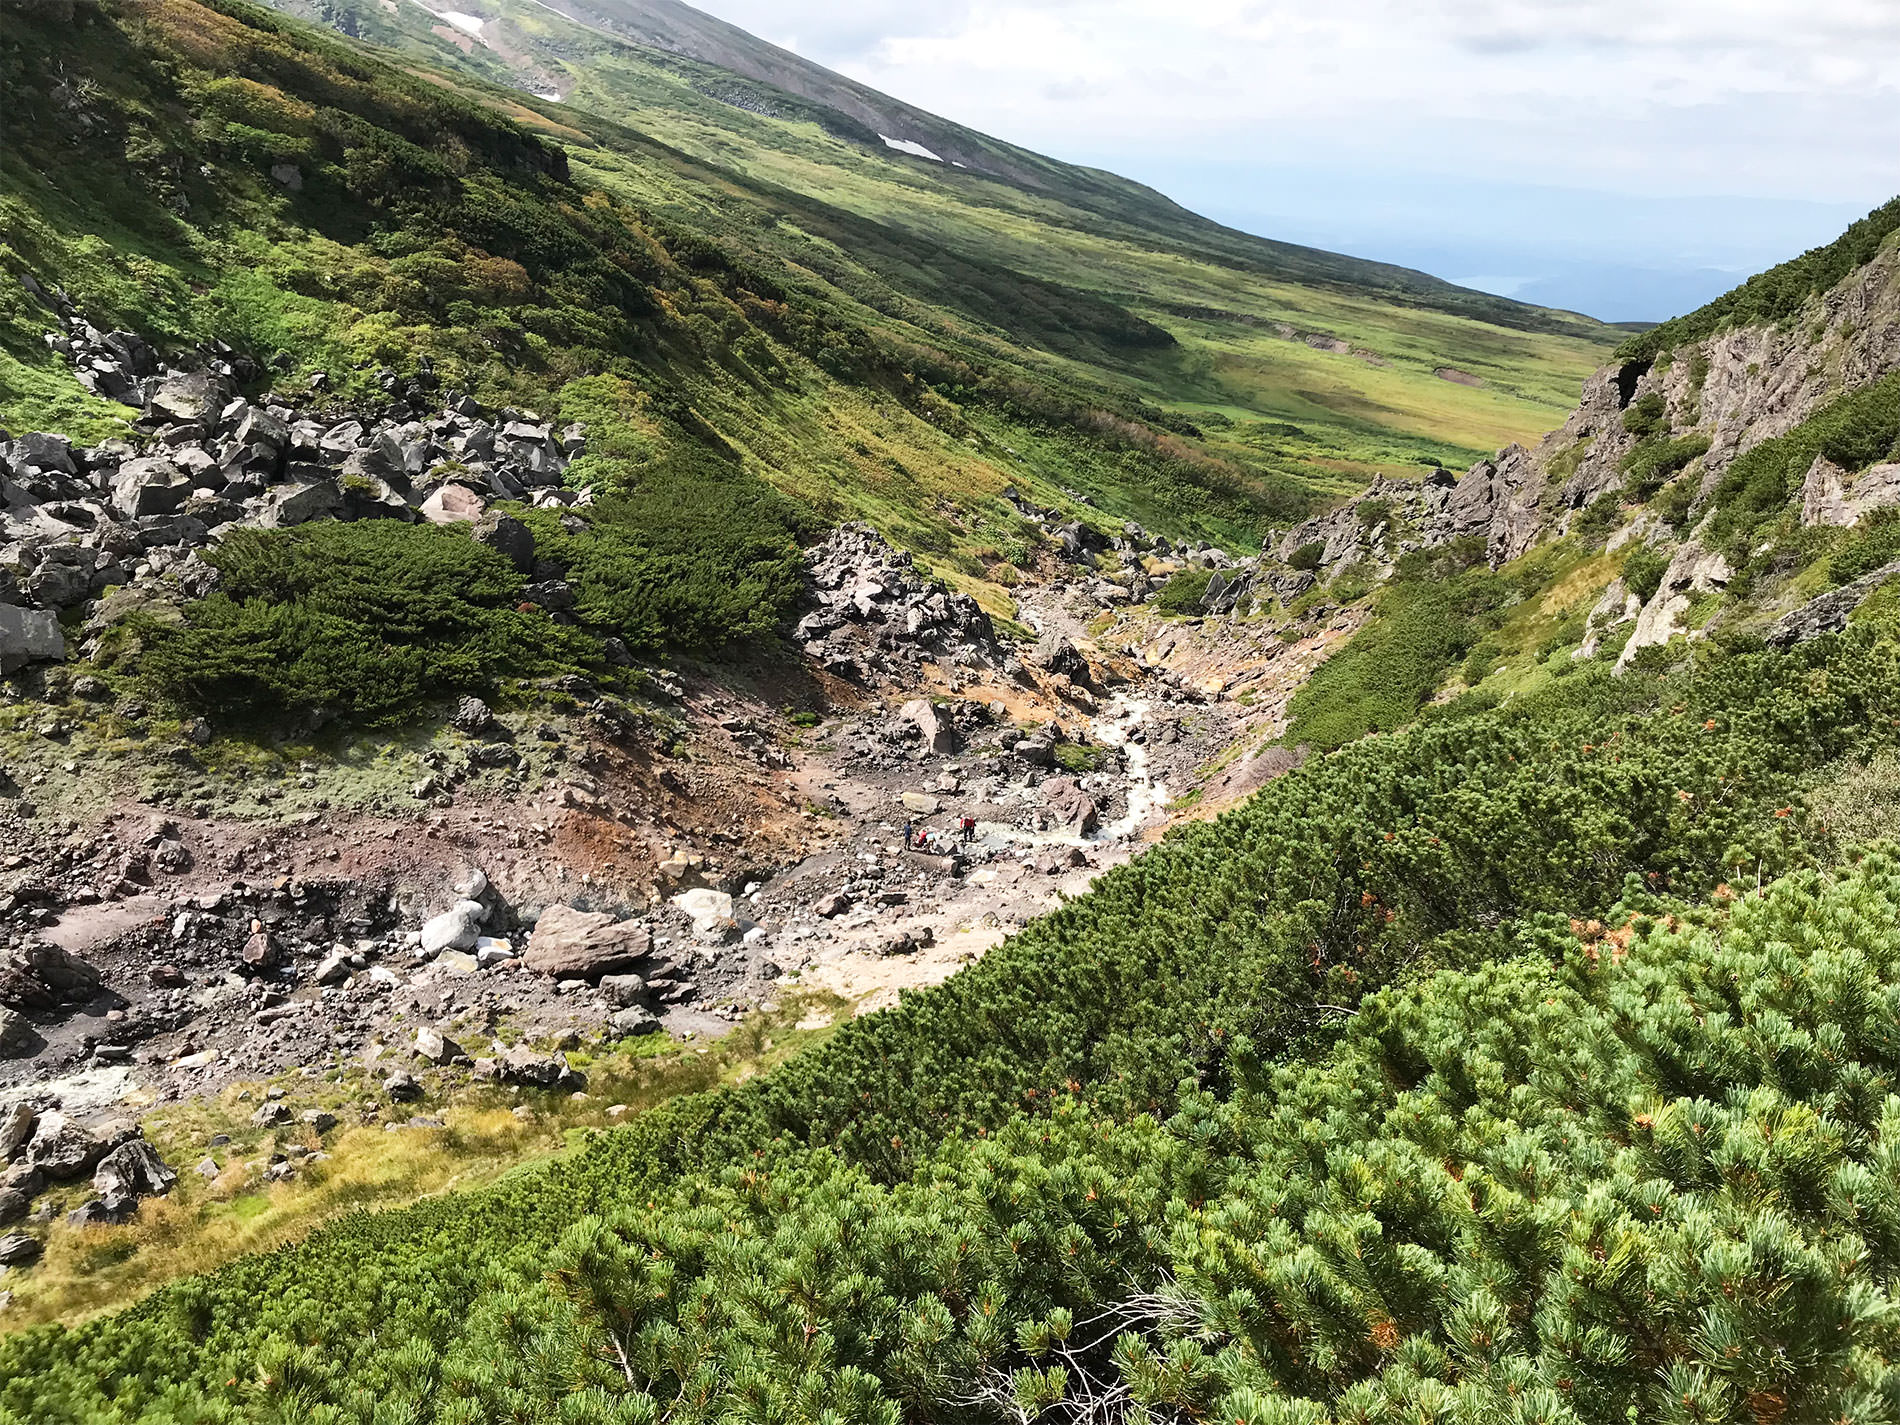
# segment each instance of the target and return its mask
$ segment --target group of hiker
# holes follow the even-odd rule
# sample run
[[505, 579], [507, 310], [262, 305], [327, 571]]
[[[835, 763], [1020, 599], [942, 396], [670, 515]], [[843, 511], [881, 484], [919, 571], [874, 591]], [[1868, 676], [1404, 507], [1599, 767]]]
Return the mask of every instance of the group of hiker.
[[[916, 826], [912, 820], [908, 819], [904, 823], [903, 843], [907, 850], [927, 851], [934, 841], [942, 841], [944, 834], [928, 828]], [[966, 814], [959, 819], [956, 832], [956, 840], [964, 845], [975, 841], [976, 829], [976, 819]]]

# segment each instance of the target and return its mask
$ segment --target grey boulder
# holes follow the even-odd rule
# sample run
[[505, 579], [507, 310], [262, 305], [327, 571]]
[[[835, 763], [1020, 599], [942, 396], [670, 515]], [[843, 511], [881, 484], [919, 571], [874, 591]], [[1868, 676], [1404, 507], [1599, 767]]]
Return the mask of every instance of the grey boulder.
[[0, 1162], [10, 1161], [31, 1138], [36, 1121], [36, 1116], [32, 1109], [25, 1104], [16, 1104], [0, 1111]]
[[445, 950], [466, 950], [472, 947], [479, 937], [482, 908], [477, 902], [464, 900], [448, 911], [434, 917], [425, 923], [421, 932], [421, 944], [424, 951], [432, 955]]
[[166, 1194], [177, 1180], [177, 1175], [143, 1139], [133, 1139], [110, 1151], [98, 1162], [93, 1175], [94, 1190], [110, 1207], [116, 1202]]
[[44, 1250], [42, 1244], [36, 1239], [23, 1233], [12, 1233], [0, 1237], [0, 1266], [18, 1266], [28, 1264], [38, 1259]]
[[1093, 799], [1072, 777], [1052, 777], [1043, 781], [1040, 789], [1045, 804], [1053, 815], [1058, 827], [1074, 835], [1081, 835], [1095, 829], [1100, 815]]
[[170, 460], [162, 457], [142, 457], [124, 462], [112, 484], [112, 502], [122, 513], [135, 518], [173, 513], [183, 504], [193, 488], [191, 477]]
[[109, 1146], [89, 1130], [58, 1112], [48, 1112], [40, 1121], [28, 1148], [29, 1161], [53, 1181], [68, 1181], [82, 1176], [106, 1154]]
[[23, 608], [0, 602], [0, 676], [8, 675], [35, 662], [62, 661], [66, 655], [66, 642], [56, 614], [48, 610]]
[[334, 477], [324, 477], [305, 483], [291, 485], [272, 491], [266, 498], [258, 520], [259, 525], [268, 528], [288, 528], [333, 514], [343, 508], [344, 496], [340, 482]]
[[611, 1032], [620, 1037], [634, 1037], [656, 1032], [661, 1028], [660, 1021], [649, 1009], [641, 1006], [630, 1006], [617, 1011], [610, 1019]]
[[925, 748], [934, 753], [947, 753], [954, 750], [956, 739], [954, 728], [945, 712], [925, 697], [906, 701], [897, 714], [900, 724], [916, 729]]
[[[16, 1011], [0, 1006], [0, 1057], [9, 1057], [29, 1052], [34, 1043], [35, 1035], [30, 1023]], [[0, 1145], [4, 1145], [6, 1113], [0, 1110]], [[0, 1147], [0, 1160], [7, 1155]]]
[[651, 934], [645, 926], [636, 922], [620, 921], [607, 913], [584, 911], [558, 903], [544, 910], [533, 929], [524, 959], [529, 968], [555, 979], [594, 979], [631, 969], [651, 953]]

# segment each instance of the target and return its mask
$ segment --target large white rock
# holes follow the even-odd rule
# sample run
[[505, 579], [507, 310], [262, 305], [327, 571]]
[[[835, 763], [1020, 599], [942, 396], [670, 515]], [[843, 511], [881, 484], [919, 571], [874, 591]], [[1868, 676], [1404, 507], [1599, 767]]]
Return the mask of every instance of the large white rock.
[[472, 902], [460, 902], [454, 908], [430, 919], [422, 926], [421, 943], [424, 951], [433, 954], [448, 950], [467, 950], [473, 946], [480, 934], [479, 907]]
[[1636, 626], [1613, 671], [1621, 675], [1640, 649], [1666, 644], [1676, 635], [1685, 631], [1681, 619], [1694, 603], [1694, 595], [1725, 587], [1734, 574], [1723, 555], [1706, 549], [1692, 537], [1679, 545], [1656, 591], [1637, 617]]
[[688, 891], [673, 897], [672, 903], [691, 918], [697, 925], [711, 921], [731, 919], [733, 914], [733, 900], [730, 894], [710, 889], [701, 888]]
[[486, 512], [486, 501], [475, 492], [462, 485], [451, 483], [442, 486], [423, 502], [419, 510], [422, 519], [433, 524], [468, 523], [478, 519]]

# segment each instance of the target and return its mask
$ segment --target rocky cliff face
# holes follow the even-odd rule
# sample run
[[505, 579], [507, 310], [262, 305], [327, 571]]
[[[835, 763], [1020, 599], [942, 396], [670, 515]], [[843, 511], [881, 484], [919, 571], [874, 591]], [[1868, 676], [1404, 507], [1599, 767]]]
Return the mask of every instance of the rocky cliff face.
[[[1737, 328], [1675, 350], [1666, 361], [1617, 363], [1600, 369], [1585, 384], [1578, 407], [1532, 451], [1513, 444], [1459, 477], [1440, 470], [1419, 483], [1381, 478], [1357, 500], [1299, 525], [1279, 538], [1270, 551], [1284, 561], [1312, 542], [1323, 545], [1319, 568], [1444, 544], [1459, 536], [1482, 535], [1493, 564], [1516, 558], [1543, 540], [1568, 532], [1580, 511], [1627, 481], [1623, 466], [1643, 439], [1625, 420], [1631, 410], [1653, 395], [1663, 403], [1662, 427], [1671, 438], [1707, 437], [1708, 449], [1685, 468], [1697, 480], [1696, 499], [1705, 501], [1733, 460], [1750, 447], [1792, 430], [1829, 400], [1900, 369], [1900, 249], [1890, 248], [1815, 301], [1797, 323]], [[1900, 479], [1863, 475], [1849, 500], [1841, 473], [1821, 470], [1812, 481], [1804, 523], [1850, 524], [1869, 508], [1900, 501]], [[1392, 503], [1389, 538], [1370, 537], [1385, 520], [1363, 521], [1359, 511], [1373, 500]]]
[[[1479, 538], [1494, 567], [1577, 528], [1584, 511], [1607, 499], [1626, 509], [1675, 485], [1673, 518], [1645, 508], [1608, 539], [1612, 551], [1636, 541], [1660, 547], [1670, 562], [1648, 599], [1635, 599], [1619, 582], [1606, 591], [1584, 651], [1591, 654], [1605, 629], [1633, 619], [1637, 626], [1621, 658], [1684, 632], [1682, 617], [1697, 595], [1721, 591], [1734, 575], [1725, 557], [1696, 540], [1714, 492], [1735, 459], [1762, 442], [1786, 434], [1836, 398], [1900, 370], [1900, 248], [1892, 246], [1806, 305], [1797, 319], [1771, 325], [1743, 325], [1677, 348], [1662, 359], [1619, 362], [1590, 377], [1571, 416], [1532, 450], [1513, 444], [1459, 477], [1440, 469], [1419, 482], [1381, 478], [1358, 499], [1297, 526], [1270, 543], [1267, 554], [1319, 574], [1368, 560], [1388, 567], [1409, 550], [1441, 547], [1461, 538]], [[1817, 457], [1800, 491], [1802, 525], [1848, 527], [1875, 509], [1900, 504], [1900, 465], [1880, 464], [1853, 475]], [[1632, 491], [1632, 464], [1651, 457], [1655, 473], [1647, 490]]]

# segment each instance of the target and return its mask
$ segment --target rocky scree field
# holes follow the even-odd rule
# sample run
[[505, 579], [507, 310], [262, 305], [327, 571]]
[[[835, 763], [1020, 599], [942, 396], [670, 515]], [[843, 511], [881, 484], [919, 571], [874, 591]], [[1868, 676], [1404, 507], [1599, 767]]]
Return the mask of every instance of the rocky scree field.
[[[9, 698], [4, 1023], [0, 1092], [15, 1128], [2, 1212], [14, 1223], [12, 1323], [69, 1316], [302, 1230], [344, 1202], [392, 1202], [533, 1156], [561, 1124], [598, 1124], [778, 1056], [833, 1022], [944, 978], [1135, 851], [1167, 814], [1153, 766], [1202, 762], [1229, 733], [1194, 689], [1097, 650], [1075, 611], [1154, 596], [1146, 566], [1227, 556], [1175, 545], [1129, 522], [1113, 537], [1011, 491], [1052, 549], [1052, 606], [1025, 587], [1025, 615], [1048, 632], [1012, 651], [976, 601], [929, 578], [866, 526], [846, 526], [799, 556], [789, 523], [764, 528], [711, 600], [698, 598], [709, 550], [664, 546], [636, 503], [563, 478], [588, 468], [592, 426], [485, 408], [442, 387], [431, 369], [383, 378], [385, 402], [351, 410], [240, 396], [245, 359], [220, 346], [162, 356], [141, 336], [98, 328], [55, 296], [47, 345], [132, 416], [129, 435], [86, 447], [36, 431], [5, 445]], [[795, 604], [794, 649], [740, 657], [729, 642]], [[369, 1130], [413, 1132], [434, 1143], [365, 1178]], [[127, 1187], [98, 1163], [124, 1151], [153, 1157]], [[738, 1046], [701, 1055], [747, 1014], [762, 1014]], [[532, 1096], [501, 1122], [495, 1093]]]

